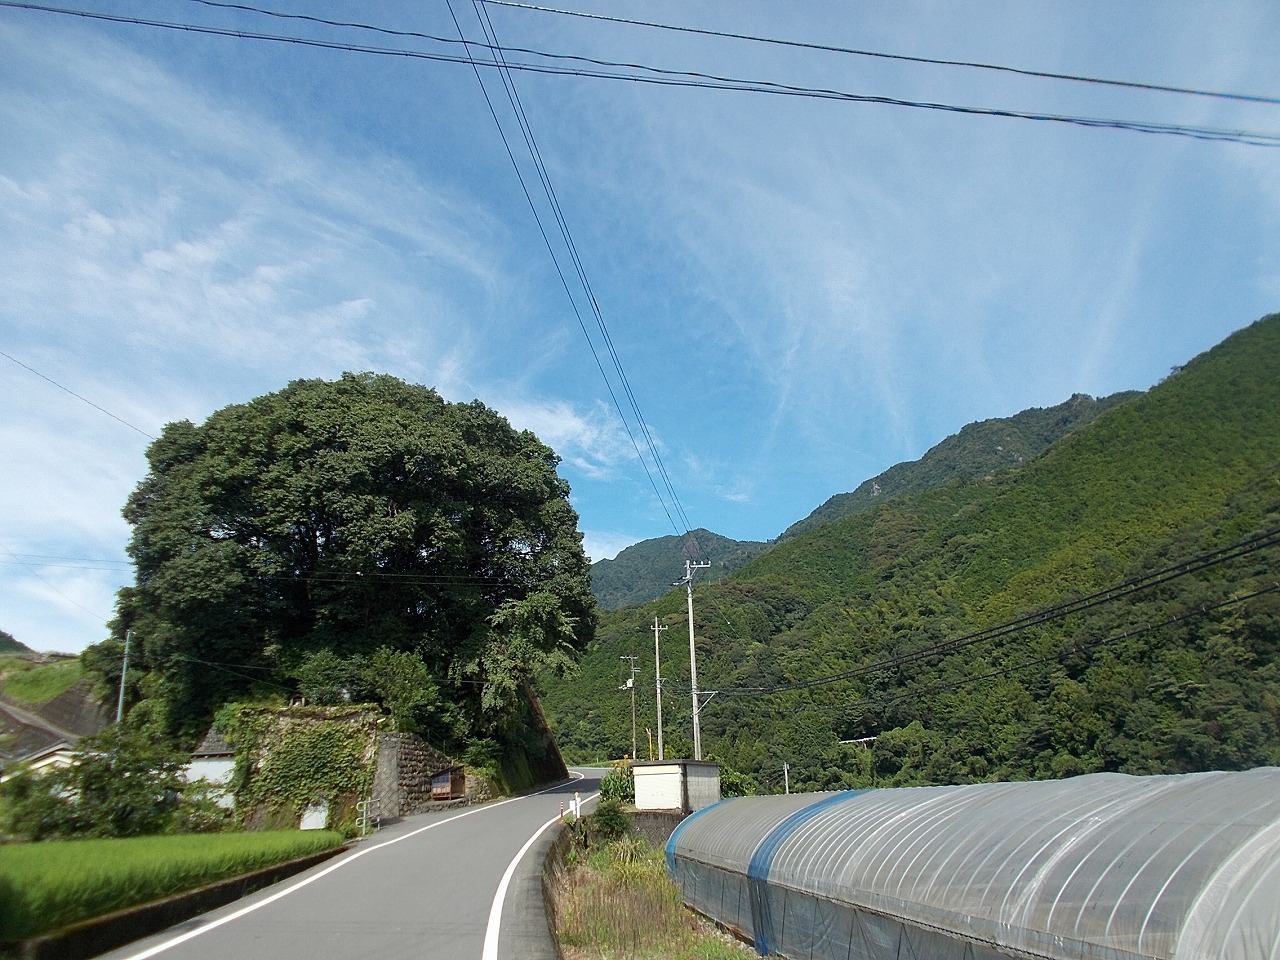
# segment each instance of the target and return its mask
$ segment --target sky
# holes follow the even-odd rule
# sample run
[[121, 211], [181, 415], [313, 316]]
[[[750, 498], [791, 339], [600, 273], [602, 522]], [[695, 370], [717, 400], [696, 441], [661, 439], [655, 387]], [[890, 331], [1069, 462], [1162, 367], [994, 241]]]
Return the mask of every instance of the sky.
[[[4, 0], [0, 19], [0, 627], [36, 650], [77, 651], [106, 637], [116, 591], [132, 579], [122, 505], [147, 471], [146, 448], [169, 421], [193, 421], [302, 379], [373, 370], [436, 388], [449, 401], [481, 400], [558, 451], [589, 556], [598, 561], [637, 541], [702, 527], [735, 539], [768, 540], [824, 502], [976, 421], [1152, 384], [1232, 332], [1280, 308], [1280, 148], [875, 102], [873, 98], [1012, 112], [1280, 134], [1280, 105], [837, 52], [820, 47], [1280, 98], [1280, 4], [1259, 2], [841, 2], [548, 0], [548, 9], [461, 0], [259, 0], [257, 11], [192, 0], [63, 0], [60, 9], [319, 42], [323, 47], [14, 8]], [[586, 69], [587, 59], [857, 95], [834, 99], [518, 70], [509, 74], [599, 316], [584, 292], [507, 94], [488, 50], [450, 41], [482, 41], [481, 12], [510, 62]], [[795, 42], [792, 46], [602, 20], [601, 16]], [[358, 22], [381, 31], [266, 15], [264, 11]], [[655, 78], [653, 71], [595, 65], [594, 70]]]

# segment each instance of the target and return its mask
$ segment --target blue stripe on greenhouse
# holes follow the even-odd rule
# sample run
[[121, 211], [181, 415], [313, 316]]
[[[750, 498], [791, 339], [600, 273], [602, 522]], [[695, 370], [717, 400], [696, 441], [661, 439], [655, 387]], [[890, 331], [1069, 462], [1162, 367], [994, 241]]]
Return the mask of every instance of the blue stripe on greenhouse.
[[[675, 849], [680, 836], [686, 827], [705, 812], [720, 804], [714, 804], [696, 811], [682, 820], [677, 825], [668, 841], [665, 853], [669, 873], [673, 878], [675, 875]], [[732, 802], [729, 800], [725, 800], [720, 803]]]
[[782, 845], [804, 824], [831, 807], [851, 799], [866, 791], [844, 791], [824, 798], [792, 813], [771, 830], [759, 844], [753, 854], [748, 869], [748, 881], [754, 936], [754, 947], [759, 955], [768, 957], [772, 954], [773, 924], [767, 893], [768, 877], [775, 858]]

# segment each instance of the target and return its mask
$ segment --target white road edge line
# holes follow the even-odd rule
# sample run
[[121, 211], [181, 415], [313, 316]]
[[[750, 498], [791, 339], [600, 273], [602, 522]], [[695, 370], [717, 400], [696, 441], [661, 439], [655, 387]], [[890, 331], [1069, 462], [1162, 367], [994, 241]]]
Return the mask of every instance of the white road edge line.
[[[492, 904], [487, 925], [481, 960], [498, 960], [498, 946], [502, 913], [509, 884], [518, 866], [530, 848], [547, 829], [562, 820], [562, 815], [557, 815], [542, 825], [524, 844], [507, 867], [501, 879]], [[597, 797], [599, 793], [593, 793], [581, 802], [588, 803]]]
[[[135, 954], [128, 955], [122, 960], [145, 960], [266, 906], [345, 866], [363, 856], [466, 816], [490, 810], [525, 797], [514, 797], [491, 804], [486, 804], [420, 828], [402, 836], [357, 851], [326, 868], [272, 895], [214, 921]], [[563, 785], [562, 783], [526, 796], [534, 796], [551, 791]], [[571, 779], [583, 779], [583, 775], [571, 773]]]

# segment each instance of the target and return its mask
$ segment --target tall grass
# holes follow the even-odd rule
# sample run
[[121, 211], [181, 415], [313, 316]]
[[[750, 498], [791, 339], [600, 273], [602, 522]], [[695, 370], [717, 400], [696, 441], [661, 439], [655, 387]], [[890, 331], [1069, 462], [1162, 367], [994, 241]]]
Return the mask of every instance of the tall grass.
[[341, 845], [341, 835], [330, 831], [282, 831], [269, 833], [209, 834], [47, 842], [0, 845], [0, 941], [15, 941], [55, 930], [63, 926]]
[[593, 849], [585, 858], [573, 847], [563, 862], [554, 866], [550, 882], [551, 904], [557, 934], [566, 960], [738, 960], [756, 955], [749, 949], [706, 925], [682, 905], [677, 888], [668, 876], [662, 854], [642, 838], [628, 837]]

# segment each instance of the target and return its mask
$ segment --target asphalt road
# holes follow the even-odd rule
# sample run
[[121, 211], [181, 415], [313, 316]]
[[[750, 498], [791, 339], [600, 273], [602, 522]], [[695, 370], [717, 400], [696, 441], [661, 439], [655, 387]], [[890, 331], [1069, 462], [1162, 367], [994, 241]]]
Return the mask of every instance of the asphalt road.
[[553, 837], [560, 806], [568, 807], [576, 791], [584, 801], [595, 794], [603, 770], [575, 770], [580, 779], [535, 795], [442, 813], [410, 817], [384, 828], [350, 852], [225, 907], [102, 956], [114, 960], [143, 960], [156, 955], [167, 960], [348, 960], [388, 960], [434, 958], [450, 960], [552, 960], [555, 956], [543, 910], [540, 877], [543, 856]]

